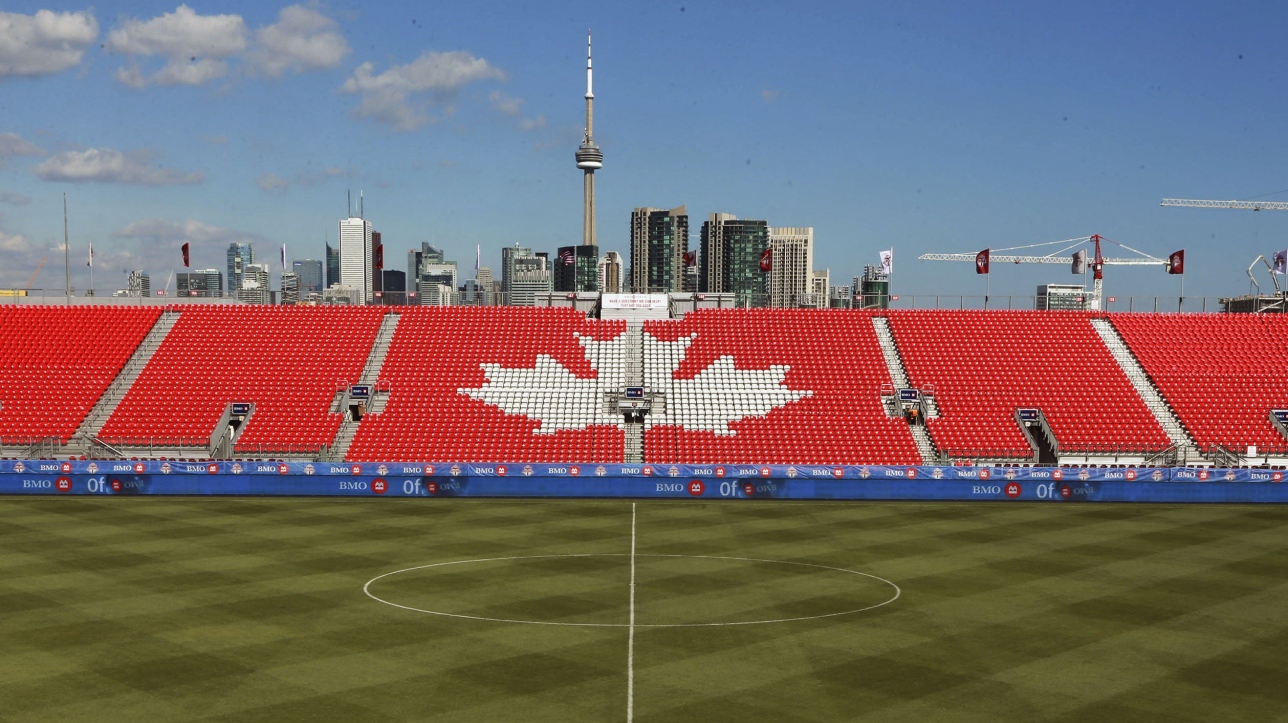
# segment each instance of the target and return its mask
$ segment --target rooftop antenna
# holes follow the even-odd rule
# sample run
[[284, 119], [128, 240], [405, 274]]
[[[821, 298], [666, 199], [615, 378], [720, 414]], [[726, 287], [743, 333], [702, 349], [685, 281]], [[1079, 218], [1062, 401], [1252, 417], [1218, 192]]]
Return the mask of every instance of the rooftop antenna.
[[351, 189], [347, 189], [347, 217], [352, 218], [352, 210]]
[[364, 193], [360, 188], [360, 197], [359, 218], [365, 218], [364, 211]]

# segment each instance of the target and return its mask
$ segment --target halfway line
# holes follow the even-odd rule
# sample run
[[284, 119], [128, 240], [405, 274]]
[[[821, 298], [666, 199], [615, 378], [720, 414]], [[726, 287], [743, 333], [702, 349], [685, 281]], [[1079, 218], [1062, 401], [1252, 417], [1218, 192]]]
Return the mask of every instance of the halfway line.
[[626, 717], [627, 723], [633, 723], [633, 695], [634, 681], [633, 658], [635, 627], [635, 592], [636, 532], [636, 503], [632, 502], [632, 513], [629, 607], [628, 644], [628, 671], [627, 708]]

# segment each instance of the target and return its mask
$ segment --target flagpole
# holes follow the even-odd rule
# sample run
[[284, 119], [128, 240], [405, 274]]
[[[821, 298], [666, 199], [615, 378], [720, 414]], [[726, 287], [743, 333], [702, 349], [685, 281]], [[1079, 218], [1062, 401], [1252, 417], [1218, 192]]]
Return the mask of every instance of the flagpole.
[[[986, 293], [984, 299], [984, 309], [988, 309], [989, 298], [990, 294], [991, 280], [991, 273], [987, 273], [986, 273]], [[991, 268], [988, 270], [991, 272]]]
[[89, 268], [90, 282], [89, 295], [94, 297], [93, 263], [93, 258], [92, 239], [89, 243]]
[[70, 268], [69, 239], [67, 205], [66, 193], [64, 192], [63, 196], [64, 206], [64, 236], [65, 264], [65, 284], [66, 304], [71, 305]]

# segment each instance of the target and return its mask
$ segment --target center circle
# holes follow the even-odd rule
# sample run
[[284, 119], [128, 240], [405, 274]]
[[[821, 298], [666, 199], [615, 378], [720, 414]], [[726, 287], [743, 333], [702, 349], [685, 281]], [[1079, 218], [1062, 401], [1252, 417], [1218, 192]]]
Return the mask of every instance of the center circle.
[[634, 600], [635, 628], [708, 627], [781, 623], [851, 615], [889, 605], [902, 594], [897, 584], [869, 573], [813, 563], [715, 555], [641, 554], [633, 555], [635, 590], [629, 591], [629, 552], [479, 558], [427, 564], [384, 573], [365, 583], [363, 593], [378, 602], [409, 611], [446, 617], [504, 623], [582, 627], [630, 627], [628, 607]]

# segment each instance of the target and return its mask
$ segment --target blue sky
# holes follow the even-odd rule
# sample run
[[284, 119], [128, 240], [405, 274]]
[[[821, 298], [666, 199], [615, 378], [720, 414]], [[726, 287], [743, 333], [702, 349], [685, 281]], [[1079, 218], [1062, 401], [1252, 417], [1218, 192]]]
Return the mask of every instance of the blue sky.
[[[290, 258], [319, 258], [345, 210], [346, 189], [365, 192], [366, 215], [385, 236], [387, 258], [428, 240], [468, 267], [479, 243], [485, 265], [498, 266], [500, 246], [517, 242], [544, 250], [580, 240], [581, 179], [572, 157], [582, 134], [585, 31], [595, 30], [596, 139], [607, 157], [597, 177], [600, 247], [626, 253], [632, 207], [688, 205], [693, 236], [711, 211], [816, 229], [816, 266], [844, 284], [888, 247], [895, 248], [895, 294], [983, 293], [970, 265], [915, 261], [918, 254], [996, 249], [1097, 233], [1158, 256], [1187, 249], [1186, 296], [1244, 294], [1251, 259], [1288, 246], [1288, 213], [1159, 208], [1162, 197], [1287, 200], [1288, 96], [1282, 89], [1288, 7], [1278, 3], [1223, 5], [1204, 3], [748, 3], [683, 1], [626, 5], [599, 2], [351, 3], [112, 3], [110, 7], [8, 1], [0, 15], [0, 287], [23, 287], [42, 256], [50, 257], [34, 286], [62, 288], [62, 194], [69, 196], [74, 285], [87, 286], [86, 246], [95, 244], [95, 284], [101, 291], [124, 286], [124, 270], [144, 267], [158, 287], [179, 264], [178, 245], [192, 242], [195, 267], [220, 266], [228, 242], [249, 239], [274, 267], [283, 242]], [[994, 267], [992, 294], [1032, 294], [1036, 283], [1076, 281], [1060, 266]], [[1159, 268], [1110, 268], [1108, 294], [1177, 294], [1179, 283]]]

